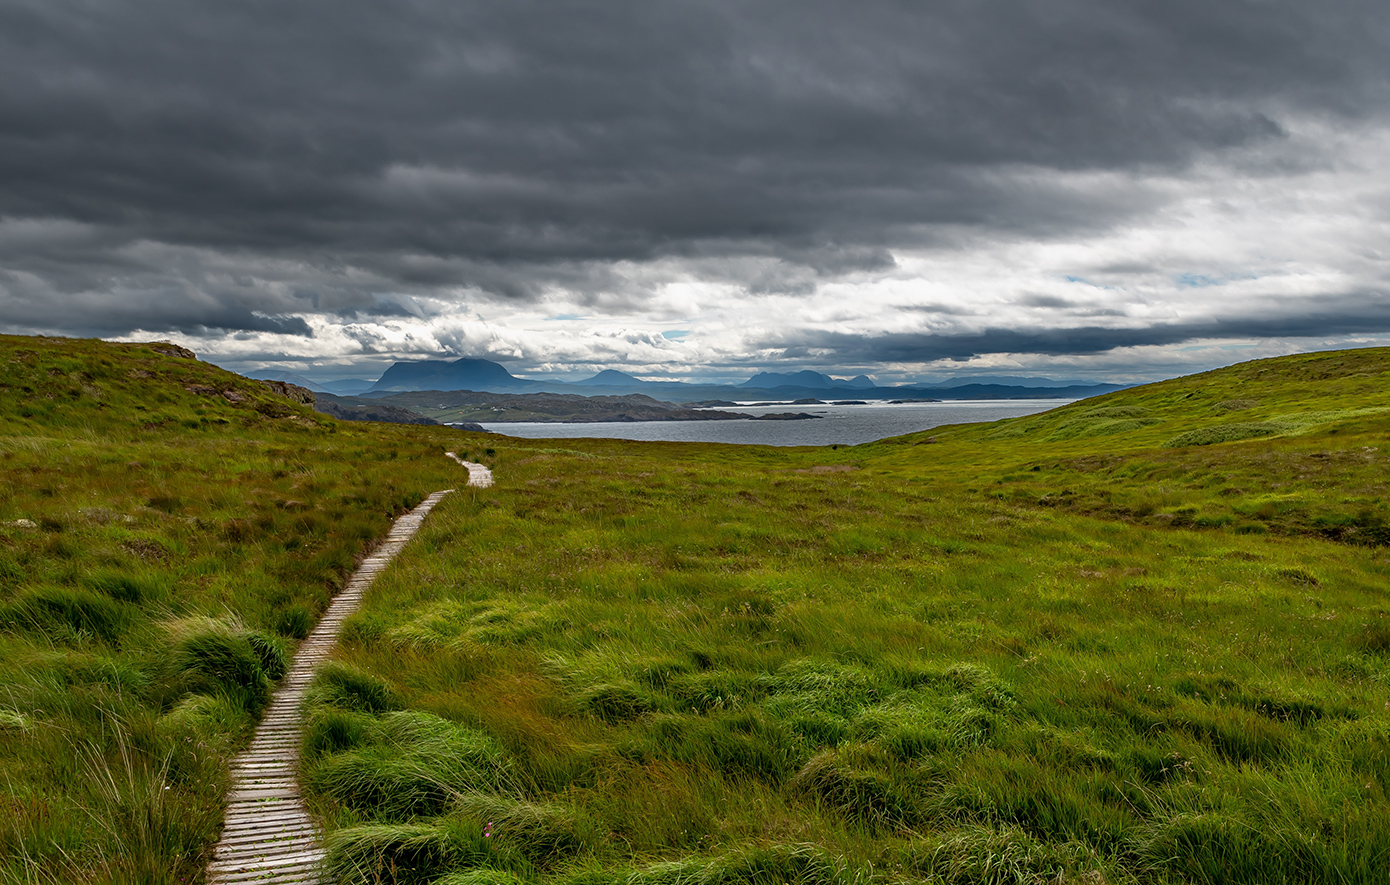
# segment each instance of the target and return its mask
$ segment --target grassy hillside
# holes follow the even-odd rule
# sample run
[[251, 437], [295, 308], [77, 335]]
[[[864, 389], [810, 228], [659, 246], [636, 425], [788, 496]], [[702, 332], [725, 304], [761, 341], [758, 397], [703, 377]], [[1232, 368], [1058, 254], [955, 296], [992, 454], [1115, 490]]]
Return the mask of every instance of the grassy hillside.
[[[1385, 350], [1266, 361], [1103, 397], [1038, 416], [847, 449], [789, 450], [601, 441], [510, 441], [499, 455], [498, 488], [447, 502], [350, 623], [341, 664], [321, 674], [305, 739], [306, 781], [331, 828], [334, 872], [344, 882], [1383, 882], [1390, 859], [1390, 599], [1390, 560], [1381, 531], [1390, 426]], [[1230, 424], [1278, 424], [1235, 443]]]
[[[1300, 355], [1256, 362], [1109, 394], [1040, 415], [943, 434], [919, 434], [881, 443], [875, 449], [917, 445], [934, 436], [942, 445], [932, 450], [932, 459], [974, 476], [980, 489], [1007, 500], [1094, 514], [1149, 526], [1226, 527], [1238, 533], [1312, 535], [1350, 543], [1383, 546], [1390, 542], [1390, 492], [1385, 429], [1390, 426], [1390, 349], [1376, 349]], [[916, 455], [901, 452], [885, 461], [910, 466]]]
[[338, 424], [256, 383], [191, 359], [169, 346], [126, 346], [56, 339], [0, 337], [0, 881], [179, 882], [200, 879], [205, 851], [219, 828], [227, 760], [248, 732], [286, 658], [370, 544], [387, 530], [391, 517], [458, 478], [440, 456], [444, 437], [396, 434], [389, 426], [340, 430]]
[[330, 832], [337, 881], [471, 883], [1384, 882], [1390, 859], [1390, 577], [1385, 478], [1390, 469], [1390, 350], [1365, 350], [1268, 360], [1108, 395], [1026, 419], [950, 428], [854, 448], [788, 449], [594, 440], [490, 440], [436, 428], [337, 424], [242, 378], [148, 347], [37, 339], [0, 339], [0, 881], [195, 882], [217, 825], [227, 758], [248, 733], [280, 662], [391, 515], [461, 478], [440, 450], [492, 447], [497, 487], [447, 497], [349, 624], [339, 662], [322, 671], [308, 709], [303, 779]]

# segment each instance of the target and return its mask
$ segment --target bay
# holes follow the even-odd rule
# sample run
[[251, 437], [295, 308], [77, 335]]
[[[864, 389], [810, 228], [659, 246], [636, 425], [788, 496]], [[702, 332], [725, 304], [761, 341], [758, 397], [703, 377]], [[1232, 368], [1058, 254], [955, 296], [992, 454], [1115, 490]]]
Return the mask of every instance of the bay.
[[1073, 400], [1045, 399], [1021, 399], [888, 404], [875, 402], [863, 405], [742, 405], [726, 409], [754, 415], [791, 412], [817, 415], [817, 419], [791, 420], [719, 420], [571, 423], [521, 422], [486, 422], [481, 425], [492, 433], [532, 439], [611, 438], [645, 441], [709, 442], [785, 446], [855, 445], [950, 424], [985, 422], [1038, 413], [1065, 405]]

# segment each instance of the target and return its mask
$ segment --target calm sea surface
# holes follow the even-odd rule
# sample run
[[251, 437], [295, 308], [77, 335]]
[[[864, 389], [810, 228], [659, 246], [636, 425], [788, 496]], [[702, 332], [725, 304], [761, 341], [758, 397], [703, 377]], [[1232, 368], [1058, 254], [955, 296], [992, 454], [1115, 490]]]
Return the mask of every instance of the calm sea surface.
[[853, 445], [948, 424], [985, 422], [1037, 413], [1064, 405], [1072, 400], [1041, 399], [1033, 400], [956, 401], [939, 403], [872, 404], [851, 406], [811, 405], [740, 406], [727, 408], [753, 415], [784, 412], [806, 412], [820, 417], [813, 420], [777, 421], [740, 420], [672, 421], [556, 424], [531, 422], [485, 423], [481, 426], [496, 433], [523, 438], [575, 438], [592, 437], [655, 441], [713, 442], [783, 446], [844, 444]]

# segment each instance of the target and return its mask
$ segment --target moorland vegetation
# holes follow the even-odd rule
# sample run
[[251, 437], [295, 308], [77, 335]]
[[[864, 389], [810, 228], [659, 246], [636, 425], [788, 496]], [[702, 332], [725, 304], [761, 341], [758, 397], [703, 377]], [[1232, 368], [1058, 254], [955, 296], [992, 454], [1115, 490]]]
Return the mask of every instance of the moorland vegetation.
[[339, 424], [248, 381], [150, 346], [6, 338], [0, 347], [0, 661], [0, 881], [194, 881], [216, 832], [227, 759], [245, 738], [285, 657], [393, 513], [461, 480], [444, 447], [493, 466], [499, 484], [449, 496], [347, 624], [337, 661], [321, 669], [305, 712], [302, 782], [328, 830], [329, 868], [336, 882], [489, 883], [1384, 882], [1390, 859], [1390, 349], [1370, 349], [1265, 360], [1110, 394], [1023, 419], [946, 428], [855, 447], [789, 449], [607, 440], [502, 440], [431, 427]]
[[180, 348], [4, 336], [0, 340], [0, 882], [187, 882], [199, 880], [220, 826], [228, 760], [247, 739], [295, 640], [304, 637], [355, 563], [389, 527], [391, 518], [458, 478], [425, 427], [405, 436], [371, 425], [342, 425], [254, 382], [199, 362]]

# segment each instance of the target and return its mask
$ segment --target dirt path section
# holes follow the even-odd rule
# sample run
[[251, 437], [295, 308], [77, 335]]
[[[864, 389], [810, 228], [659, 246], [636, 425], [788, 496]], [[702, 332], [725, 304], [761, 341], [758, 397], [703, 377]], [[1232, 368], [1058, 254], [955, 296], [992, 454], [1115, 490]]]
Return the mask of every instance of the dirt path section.
[[[397, 519], [385, 541], [365, 560], [299, 648], [248, 749], [231, 764], [232, 779], [223, 832], [208, 869], [208, 885], [284, 885], [320, 882], [318, 868], [323, 856], [320, 831], [303, 804], [296, 778], [301, 721], [300, 708], [315, 667], [329, 657], [344, 619], [357, 608], [366, 589], [414, 535], [428, 513], [451, 489], [433, 493], [413, 510]], [[472, 464], [469, 485], [478, 485]], [[491, 474], [483, 467], [487, 486], [492, 483]]]
[[468, 469], [469, 473], [469, 480], [467, 484], [469, 487], [486, 488], [492, 486], [494, 482], [492, 473], [489, 468], [482, 464], [465, 460], [453, 452], [446, 452], [445, 454]]

